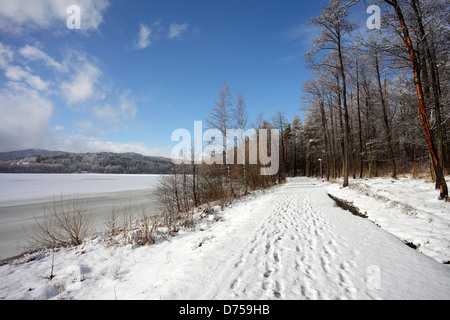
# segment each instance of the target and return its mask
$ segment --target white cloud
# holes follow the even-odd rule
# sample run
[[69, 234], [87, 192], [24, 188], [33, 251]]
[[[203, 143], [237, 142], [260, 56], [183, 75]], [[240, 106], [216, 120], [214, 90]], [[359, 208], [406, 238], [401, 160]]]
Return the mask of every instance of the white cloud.
[[320, 33], [320, 29], [313, 25], [302, 24], [292, 28], [283, 31], [282, 34], [283, 39], [292, 42], [298, 42], [302, 45], [306, 46], [310, 46], [314, 38], [316, 38]]
[[126, 117], [127, 118], [133, 118], [135, 117], [137, 113], [137, 109], [135, 100], [130, 91], [127, 91], [119, 97], [119, 106], [122, 116]]
[[189, 24], [182, 24], [172, 23], [169, 27], [167, 33], [167, 28], [161, 25], [161, 19], [156, 20], [151, 26], [141, 23], [137, 39], [134, 45], [135, 49], [139, 49], [138, 50], [147, 48], [155, 44], [156, 41], [164, 34], [164, 38], [171, 39], [182, 39], [184, 35], [189, 29]]
[[136, 47], [139, 49], [143, 49], [147, 48], [150, 44], [150, 36], [152, 32], [152, 31], [148, 26], [144, 24], [140, 24], [140, 29], [138, 37], [138, 41]]
[[144, 144], [146, 143], [133, 141], [125, 142], [103, 141], [90, 135], [83, 135], [84, 131], [81, 131], [82, 134], [66, 134], [60, 130], [54, 129], [51, 136], [48, 137], [45, 144], [41, 144], [42, 148], [53, 150], [61, 150], [69, 152], [75, 152], [80, 153], [93, 152], [136, 153], [148, 156], [160, 156], [169, 158], [171, 153], [172, 146], [160, 148], [152, 148]]
[[137, 108], [135, 100], [130, 91], [126, 91], [126, 92], [122, 94], [116, 99], [118, 105], [114, 107], [110, 103], [102, 106], [96, 106], [93, 110], [96, 117], [101, 120], [107, 121], [107, 122], [116, 126], [123, 125], [128, 121], [135, 118], [137, 112]]
[[20, 66], [6, 66], [5, 71], [5, 73], [6, 77], [13, 81], [23, 81], [33, 88], [40, 91], [46, 90], [48, 87], [48, 83], [44, 81], [38, 76], [33, 75], [19, 67]]
[[[66, 23], [69, 16], [66, 9], [73, 4], [73, 0], [41, 0], [37, 1], [23, 0], [0, 0], [0, 31], [18, 33], [38, 29], [54, 29], [60, 26], [61, 30], [67, 29]], [[88, 31], [97, 30], [103, 19], [104, 14], [109, 5], [109, 0], [78, 0], [76, 4], [80, 6], [81, 10], [81, 30]]]
[[0, 43], [0, 71], [4, 71], [5, 78], [6, 82], [4, 87], [0, 90], [0, 150], [14, 150], [32, 147], [41, 141], [45, 136], [46, 132], [53, 110], [53, 105], [47, 96], [48, 88], [50, 84], [44, 81], [38, 76], [33, 74], [31, 68], [20, 66], [14, 63], [15, 55], [15, 50]]
[[[85, 120], [80, 122], [76, 123], [76, 127], [77, 127], [79, 133], [84, 136], [88, 136], [90, 137], [97, 136], [103, 133], [103, 132], [100, 128], [96, 126], [90, 121]], [[55, 126], [55, 130], [59, 129]]]
[[[94, 60], [75, 50], [66, 51], [66, 56], [59, 62], [40, 49], [30, 46], [19, 48], [7, 46], [0, 42], [0, 74], [5, 81], [5, 86], [0, 89], [0, 151], [8, 151], [31, 148], [39, 148], [78, 152], [97, 152], [101, 151], [120, 152], [135, 152], [147, 155], [170, 156], [170, 148], [150, 148], [143, 142], [124, 142], [102, 141], [100, 137], [108, 132], [127, 127], [138, 113], [136, 99], [130, 90], [114, 90]], [[68, 109], [64, 111], [68, 116], [73, 115], [74, 121], [63, 126], [58, 123], [52, 123], [52, 116], [56, 103], [51, 100], [55, 98], [61, 98], [67, 102]], [[88, 111], [90, 119], [84, 121], [79, 116]], [[83, 103], [83, 108], [72, 108], [73, 104]], [[40, 78], [44, 76], [52, 80], [47, 82]], [[34, 69], [38, 70], [44, 73], [38, 73]]]
[[144, 49], [148, 47], [153, 45], [155, 41], [159, 38], [164, 29], [165, 28], [161, 26], [161, 19], [157, 19], [150, 27], [146, 24], [141, 23], [140, 25], [140, 29], [138, 34], [138, 38], [135, 44], [135, 49]]
[[82, 59], [73, 71], [73, 74], [70, 81], [64, 81], [61, 85], [61, 90], [66, 102], [70, 105], [83, 102], [88, 99], [96, 96], [101, 95], [96, 87], [96, 86], [102, 73], [100, 69], [83, 59]]
[[118, 121], [118, 115], [117, 110], [113, 107], [109, 105], [105, 105], [101, 106], [95, 106], [93, 110], [94, 113], [96, 117], [102, 120], [105, 120], [112, 123], [117, 123]]
[[178, 38], [182, 38], [182, 35], [188, 30], [189, 26], [188, 24], [180, 24], [172, 23], [169, 27], [169, 33], [168, 37], [171, 39]]
[[20, 49], [19, 52], [23, 57], [31, 61], [42, 61], [49, 67], [53, 68], [58, 71], [64, 71], [65, 67], [60, 63], [56, 61], [41, 50], [35, 47], [29, 46], [31, 45], [26, 45], [26, 46]]
[[24, 85], [19, 83], [11, 83], [8, 87], [0, 91], [0, 115], [2, 113], [0, 129], [0, 150], [10, 151], [31, 148], [42, 143], [45, 138], [53, 109], [53, 104], [39, 92]]
[[13, 59], [14, 54], [12, 49], [9, 47], [0, 42], [0, 67], [5, 68]]
[[[6, 77], [9, 81], [12, 81], [25, 83], [36, 90], [59, 94], [66, 100], [67, 104], [71, 105], [83, 102], [91, 98], [95, 98], [99, 99], [104, 97], [103, 88], [100, 84], [100, 79], [102, 72], [98, 67], [91, 62], [81, 53], [74, 50], [67, 51], [64, 59], [61, 63], [57, 61], [38, 48], [28, 45], [16, 50], [4, 45], [0, 41], [0, 70], [3, 69]], [[37, 66], [45, 65], [50, 73], [46, 72], [47, 77], [54, 77], [53, 83], [43, 80], [39, 75], [33, 74], [32, 63]]]
[[42, 80], [39, 76], [32, 74], [31, 68], [27, 67], [23, 67], [13, 64], [15, 55], [14, 50], [0, 43], [0, 70], [3, 69], [6, 77], [8, 81], [17, 82], [24, 84], [26, 84], [33, 89], [43, 91], [47, 89], [49, 85], [46, 81]]

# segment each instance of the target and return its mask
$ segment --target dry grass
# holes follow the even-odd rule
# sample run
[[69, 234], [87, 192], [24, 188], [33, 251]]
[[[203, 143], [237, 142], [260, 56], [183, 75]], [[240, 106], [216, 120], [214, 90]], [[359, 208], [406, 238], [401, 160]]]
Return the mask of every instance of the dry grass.
[[81, 196], [65, 199], [61, 196], [59, 200], [54, 200], [50, 206], [44, 206], [44, 215], [42, 219], [35, 218], [35, 225], [32, 229], [31, 233], [27, 233], [27, 242], [30, 248], [35, 249], [76, 246], [82, 244], [85, 239], [93, 235], [92, 218], [92, 211], [89, 207], [88, 199]]

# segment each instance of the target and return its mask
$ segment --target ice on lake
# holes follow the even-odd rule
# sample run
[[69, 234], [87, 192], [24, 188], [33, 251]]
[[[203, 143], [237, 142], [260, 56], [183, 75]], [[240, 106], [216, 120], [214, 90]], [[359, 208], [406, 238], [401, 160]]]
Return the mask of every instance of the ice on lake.
[[0, 203], [25, 200], [39, 199], [82, 194], [95, 194], [138, 190], [155, 189], [160, 178], [160, 175], [121, 175], [99, 174], [0, 174]]
[[128, 204], [135, 206], [145, 205], [146, 213], [151, 215], [158, 213], [159, 207], [155, 192], [160, 176], [156, 175], [121, 175], [87, 174], [0, 174], [0, 260], [8, 258], [22, 253], [20, 245], [24, 240], [26, 230], [30, 230], [35, 223], [35, 218], [40, 219], [44, 216], [45, 208], [51, 208], [54, 201], [58, 201], [62, 199], [84, 199], [92, 211], [94, 225], [98, 231], [104, 229], [105, 222], [113, 207], [122, 206]]

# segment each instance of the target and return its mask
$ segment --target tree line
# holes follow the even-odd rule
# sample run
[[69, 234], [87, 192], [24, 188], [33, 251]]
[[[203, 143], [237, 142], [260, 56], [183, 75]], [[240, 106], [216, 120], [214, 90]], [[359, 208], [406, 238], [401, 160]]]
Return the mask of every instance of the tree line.
[[[331, 0], [317, 17], [311, 18], [311, 23], [319, 27], [321, 32], [306, 55], [305, 62], [315, 75], [304, 84], [301, 100], [305, 106], [303, 120], [297, 115], [290, 121], [283, 110], [279, 110], [269, 119], [264, 119], [262, 112], [253, 123], [254, 128], [278, 129], [279, 133], [279, 171], [273, 176], [260, 175], [261, 163], [253, 164], [248, 163], [249, 147], [248, 138], [229, 145], [224, 138], [223, 150], [236, 148], [239, 143], [245, 145], [246, 159], [245, 164], [219, 164], [211, 165], [190, 163], [175, 168], [159, 187], [160, 197], [169, 212], [188, 211], [200, 204], [216, 201], [225, 204], [251, 190], [262, 189], [285, 181], [286, 177], [305, 176], [318, 176], [328, 180], [342, 178], [344, 187], [349, 186], [349, 177], [358, 178], [390, 175], [393, 179], [402, 173], [418, 174], [429, 171], [442, 200], [449, 196], [444, 172], [450, 169], [449, 83], [448, 34], [448, 3], [444, 0], [387, 0], [374, 2], [382, 7], [381, 29], [372, 31], [364, 36], [358, 32], [360, 26], [349, 19], [349, 11], [361, 1]], [[227, 129], [246, 129], [249, 124], [245, 100], [242, 94], [232, 97], [230, 86], [226, 84], [220, 90], [214, 107], [206, 120], [210, 127], [218, 130], [226, 136]]]
[[105, 174], [167, 174], [171, 172], [172, 166], [172, 160], [158, 157], [150, 157], [132, 153], [121, 154], [104, 152], [98, 153], [62, 153], [44, 156], [39, 155], [31, 157], [10, 161], [0, 162], [0, 173], [81, 173], [83, 172]]
[[[178, 214], [184, 212], [189, 212], [193, 213], [193, 209], [202, 205], [215, 203], [224, 206], [252, 190], [263, 189], [282, 182], [286, 178], [279, 175], [267, 175], [261, 173], [268, 163], [261, 161], [260, 147], [263, 147], [259, 144], [252, 150], [254, 146], [249, 139], [260, 141], [259, 137], [260, 131], [253, 131], [256, 137], [243, 136], [230, 139], [228, 130], [238, 130], [246, 131], [250, 127], [267, 130], [269, 137], [265, 140], [268, 145], [270, 144], [270, 131], [274, 128], [270, 122], [264, 121], [261, 114], [252, 126], [249, 122], [246, 101], [242, 93], [235, 97], [231, 94], [231, 88], [225, 83], [219, 91], [217, 99], [205, 122], [209, 129], [214, 129], [222, 136], [221, 145], [216, 147], [222, 151], [221, 155], [215, 155], [213, 151], [206, 156], [206, 161], [198, 163], [194, 148], [189, 153], [189, 160], [179, 165], [173, 165], [172, 174], [162, 178], [158, 191], [159, 198], [167, 214]], [[250, 155], [254, 150], [258, 157], [255, 162], [250, 161]], [[233, 159], [227, 158], [228, 150], [232, 150]], [[271, 157], [271, 149], [266, 147], [267, 156]], [[208, 157], [215, 158], [219, 161], [208, 161]], [[193, 147], [199, 142], [193, 141]], [[242, 161], [237, 161], [240, 156]]]
[[444, 172], [450, 168], [449, 111], [448, 9], [448, 2], [437, 0], [388, 0], [374, 2], [382, 7], [381, 29], [371, 31], [365, 36], [358, 32], [359, 25], [349, 20], [349, 10], [360, 1], [331, 0], [318, 16], [312, 19], [312, 23], [320, 28], [321, 34], [314, 41], [314, 46], [306, 56], [307, 65], [314, 73], [314, 77], [304, 85], [304, 99], [307, 103], [307, 111], [302, 128], [311, 167], [317, 165], [319, 159], [327, 179], [343, 176], [345, 188], [348, 184], [348, 177], [371, 177], [388, 173], [394, 178], [400, 173], [418, 171], [428, 166], [442, 198], [449, 195]]

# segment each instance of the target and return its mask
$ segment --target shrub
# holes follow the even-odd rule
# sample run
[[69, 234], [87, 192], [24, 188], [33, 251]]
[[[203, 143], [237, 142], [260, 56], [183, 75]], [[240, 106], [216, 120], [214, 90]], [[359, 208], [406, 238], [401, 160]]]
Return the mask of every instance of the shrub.
[[27, 233], [28, 239], [28, 244], [34, 249], [62, 247], [76, 246], [82, 244], [85, 239], [93, 235], [92, 221], [91, 217], [92, 211], [89, 207], [88, 203], [88, 199], [79, 196], [72, 198], [64, 199], [62, 195], [59, 200], [54, 199], [50, 206], [44, 206], [44, 215], [42, 219], [35, 217], [35, 225], [32, 229], [31, 234]]

